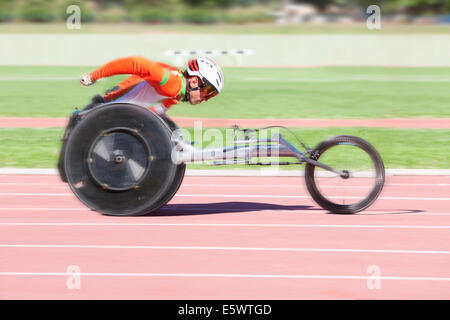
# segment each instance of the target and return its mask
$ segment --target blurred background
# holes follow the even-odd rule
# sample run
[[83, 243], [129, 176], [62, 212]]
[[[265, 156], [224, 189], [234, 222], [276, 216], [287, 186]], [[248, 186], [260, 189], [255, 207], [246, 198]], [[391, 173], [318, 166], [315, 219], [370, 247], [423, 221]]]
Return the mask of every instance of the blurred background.
[[[83, 108], [93, 95], [105, 92], [126, 76], [116, 76], [101, 80], [87, 89], [77, 82], [80, 76], [115, 58], [136, 55], [182, 67], [189, 58], [201, 55], [210, 55], [224, 67], [225, 89], [218, 97], [194, 107], [184, 104], [174, 106], [168, 113], [174, 117], [209, 118], [330, 119], [450, 118], [448, 103], [450, 99], [450, 0], [321, 0], [317, 1], [259, 0], [99, 0], [81, 1], [50, 0], [0, 0], [0, 117], [65, 118], [76, 108]], [[374, 143], [384, 157], [388, 168], [450, 168], [449, 150], [450, 130], [429, 128], [415, 129], [381, 128], [296, 128], [299, 135], [311, 145], [331, 135], [346, 133], [360, 136]], [[0, 128], [0, 167], [55, 167], [60, 142], [61, 128]]]
[[205, 53], [216, 57], [220, 64], [234, 66], [303, 66], [344, 65], [441, 66], [449, 63], [446, 51], [450, 50], [450, 45], [446, 38], [430, 37], [430, 35], [448, 35], [450, 31], [450, 0], [399, 0], [387, 1], [365, 0], [320, 0], [316, 1], [292, 0], [98, 0], [77, 1], [56, 0], [0, 0], [0, 30], [1, 36], [0, 65], [95, 65], [102, 64], [107, 60], [126, 55], [136, 54], [182, 66], [187, 57]]
[[0, 0], [0, 22], [32, 22], [47, 23], [67, 20], [66, 9], [69, 5], [76, 4], [82, 9], [82, 21], [92, 23], [121, 23], [125, 22], [146, 23], [187, 23], [208, 25], [222, 23], [240, 24], [255, 23], [309, 23], [313, 24], [336, 23], [353, 23], [365, 21], [367, 16], [366, 9], [369, 5], [379, 5], [383, 11], [385, 22], [430, 24], [431, 23], [450, 23], [450, 0], [444, 0], [306, 0], [108, 0], [88, 0], [84, 1], [58, 0]]

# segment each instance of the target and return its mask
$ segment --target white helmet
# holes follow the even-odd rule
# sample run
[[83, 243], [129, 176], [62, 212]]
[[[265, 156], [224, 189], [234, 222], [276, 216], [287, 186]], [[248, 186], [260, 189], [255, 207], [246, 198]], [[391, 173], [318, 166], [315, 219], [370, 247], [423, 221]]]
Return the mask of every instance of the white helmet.
[[198, 76], [203, 83], [204, 86], [211, 86], [215, 90], [215, 94], [211, 95], [213, 96], [221, 92], [223, 88], [224, 84], [224, 77], [221, 69], [215, 61], [208, 57], [198, 57], [188, 61], [186, 72], [188, 76]]

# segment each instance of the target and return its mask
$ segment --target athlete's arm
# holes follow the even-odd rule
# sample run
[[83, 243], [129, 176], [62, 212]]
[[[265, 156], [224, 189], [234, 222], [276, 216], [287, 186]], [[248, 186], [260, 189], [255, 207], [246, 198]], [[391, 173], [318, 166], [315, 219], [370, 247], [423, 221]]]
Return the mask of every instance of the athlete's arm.
[[179, 71], [179, 69], [170, 65], [160, 62], [158, 62], [156, 63], [165, 69], [172, 71]]
[[163, 78], [165, 74], [165, 68], [157, 63], [142, 57], [133, 56], [133, 57], [120, 58], [112, 61], [102, 66], [93, 72], [89, 74], [92, 81], [102, 78], [120, 74], [131, 74], [136, 75], [147, 80], [160, 82]]

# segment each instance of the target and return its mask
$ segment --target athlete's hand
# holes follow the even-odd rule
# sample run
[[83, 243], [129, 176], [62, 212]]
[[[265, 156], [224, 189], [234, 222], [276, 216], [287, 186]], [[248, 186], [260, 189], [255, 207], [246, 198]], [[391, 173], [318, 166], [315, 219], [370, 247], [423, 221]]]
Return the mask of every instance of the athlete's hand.
[[85, 86], [89, 86], [96, 82], [94, 81], [92, 81], [91, 76], [88, 74], [83, 75], [80, 79], [80, 83], [84, 85]]

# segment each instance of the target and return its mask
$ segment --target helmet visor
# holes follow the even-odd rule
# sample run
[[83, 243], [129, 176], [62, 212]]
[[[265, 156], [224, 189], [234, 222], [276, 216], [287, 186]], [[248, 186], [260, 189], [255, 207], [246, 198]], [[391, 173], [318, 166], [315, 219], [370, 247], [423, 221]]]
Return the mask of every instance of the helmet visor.
[[208, 99], [212, 98], [218, 94], [217, 90], [212, 86], [211, 85], [207, 85], [202, 88], [202, 94], [205, 101], [210, 100]]

